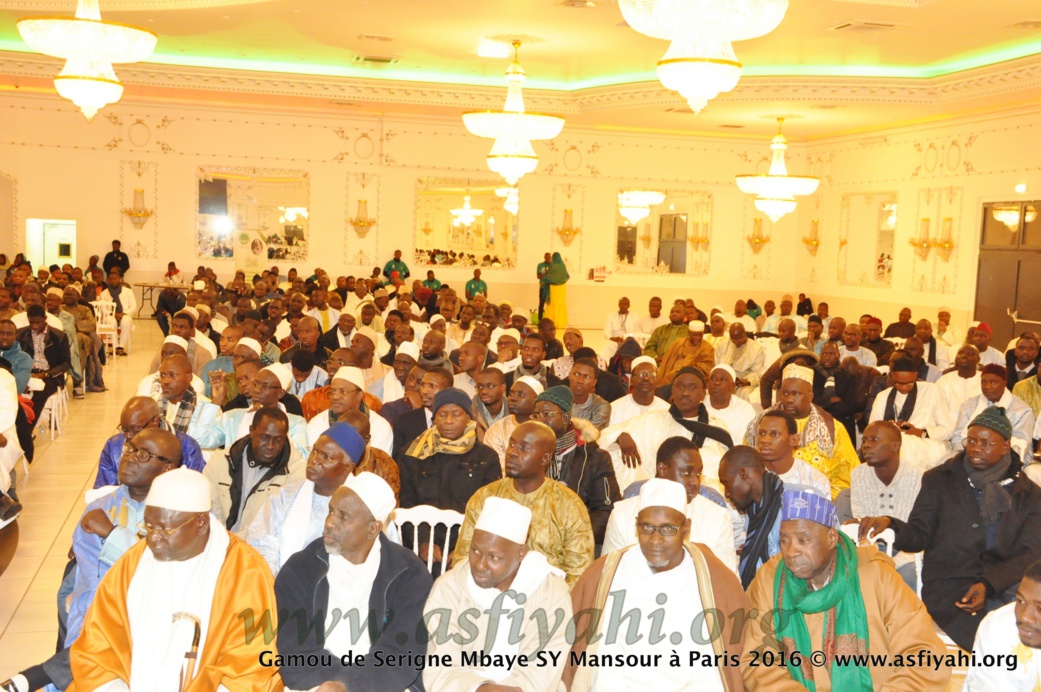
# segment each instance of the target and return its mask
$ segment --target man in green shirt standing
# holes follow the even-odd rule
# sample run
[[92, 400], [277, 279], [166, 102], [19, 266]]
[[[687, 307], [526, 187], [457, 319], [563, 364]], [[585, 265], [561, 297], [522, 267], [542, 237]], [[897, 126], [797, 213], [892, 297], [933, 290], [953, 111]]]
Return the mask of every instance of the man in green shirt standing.
[[481, 269], [475, 269], [473, 275], [474, 278], [465, 284], [465, 292], [467, 301], [471, 301], [476, 294], [481, 294], [487, 297], [488, 293], [488, 288], [486, 283], [481, 278]]
[[541, 279], [551, 267], [551, 254], [547, 252], [544, 256], [544, 262], [537, 264], [537, 279], [540, 283], [538, 315], [540, 322], [543, 317], [545, 303], [548, 298], [548, 286], [541, 286]]
[[393, 259], [387, 262], [383, 270], [383, 274], [389, 282], [392, 272], [397, 271], [402, 281], [406, 280], [410, 275], [408, 267], [401, 259], [401, 250], [395, 250]]
[[440, 281], [435, 278], [434, 270], [428, 270], [426, 280], [422, 282], [422, 285], [434, 292], [439, 291], [442, 285]]

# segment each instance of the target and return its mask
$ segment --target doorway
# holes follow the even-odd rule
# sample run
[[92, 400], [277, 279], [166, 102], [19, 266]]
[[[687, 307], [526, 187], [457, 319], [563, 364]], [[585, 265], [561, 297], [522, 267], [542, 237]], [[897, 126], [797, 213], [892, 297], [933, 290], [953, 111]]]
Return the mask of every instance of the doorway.
[[[1041, 330], [1041, 294], [1036, 287], [1036, 279], [1041, 269], [1041, 201], [988, 203], [984, 204], [974, 318], [991, 326], [993, 334], [992, 347], [1003, 351], [1013, 337], [1025, 331]], [[1016, 313], [1018, 319], [1014, 321], [1009, 315], [1010, 311]]]
[[76, 264], [77, 221], [73, 220], [41, 219], [28, 219], [26, 223], [26, 259], [37, 269], [51, 265]]
[[687, 236], [687, 214], [661, 214], [659, 221], [659, 232], [658, 265], [664, 263], [670, 267], [670, 272], [682, 274], [686, 272]]

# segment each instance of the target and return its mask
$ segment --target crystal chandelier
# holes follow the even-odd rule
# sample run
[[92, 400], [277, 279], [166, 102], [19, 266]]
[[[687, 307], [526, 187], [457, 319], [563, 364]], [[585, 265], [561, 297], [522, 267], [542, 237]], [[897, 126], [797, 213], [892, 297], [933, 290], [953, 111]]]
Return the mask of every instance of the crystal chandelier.
[[477, 218], [482, 216], [484, 212], [482, 209], [476, 209], [471, 207], [471, 195], [465, 195], [463, 206], [460, 208], [450, 210], [453, 226], [458, 227], [462, 226], [468, 228], [472, 225]]
[[620, 192], [618, 196], [619, 212], [630, 224], [634, 226], [649, 215], [650, 211], [649, 207], [664, 202], [665, 194], [657, 191], [632, 190]]
[[504, 209], [509, 212], [515, 217], [519, 210], [519, 190], [515, 187], [503, 187], [495, 189], [495, 194], [499, 197], [505, 198], [504, 205]]
[[734, 88], [740, 78], [741, 66], [733, 51], [732, 42], [762, 36], [774, 30], [785, 16], [789, 0], [618, 0], [625, 22], [640, 34], [671, 41], [669, 49], [657, 66], [659, 79], [665, 87], [681, 94], [695, 113], [700, 112], [711, 99]]
[[519, 53], [520, 41], [513, 41], [514, 59], [506, 72], [507, 92], [506, 102], [502, 111], [484, 111], [463, 113], [463, 122], [468, 131], [477, 136], [495, 140], [486, 160], [490, 169], [502, 176], [510, 186], [515, 186], [521, 177], [535, 170], [537, 163], [537, 157], [531, 145], [532, 140], [552, 139], [560, 133], [565, 119], [555, 116], [525, 112], [522, 91], [525, 74], [519, 63]]
[[772, 161], [767, 175], [744, 175], [736, 177], [737, 186], [743, 193], [756, 195], [755, 204], [756, 208], [764, 213], [774, 222], [796, 209], [796, 201], [793, 197], [808, 195], [816, 191], [820, 179], [811, 177], [788, 176], [785, 160], [785, 152], [787, 148], [787, 140], [780, 131], [784, 118], [778, 118], [778, 132], [771, 142]]
[[[992, 209], [992, 215], [994, 219], [1007, 226], [1010, 231], [1015, 232], [1019, 230], [1020, 214], [1020, 208], [1018, 204], [1016, 205], [995, 205]], [[1036, 209], [1032, 206], [1027, 206], [1025, 215], [1024, 215], [1026, 223], [1032, 223], [1037, 219], [1038, 213]]]
[[72, 101], [90, 121], [100, 108], [118, 101], [124, 90], [112, 68], [113, 64], [138, 62], [147, 58], [155, 49], [157, 37], [154, 33], [116, 23], [102, 21], [97, 0], [78, 0], [75, 17], [26, 18], [18, 21], [17, 27], [26, 45], [39, 53], [66, 60], [64, 67], [54, 81], [57, 94]]

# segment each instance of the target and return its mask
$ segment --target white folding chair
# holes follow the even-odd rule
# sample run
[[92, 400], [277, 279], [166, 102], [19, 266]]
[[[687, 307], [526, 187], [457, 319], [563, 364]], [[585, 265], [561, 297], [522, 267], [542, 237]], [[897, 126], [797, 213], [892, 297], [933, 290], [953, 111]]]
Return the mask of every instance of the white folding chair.
[[48, 426], [50, 437], [52, 441], [62, 433], [63, 427], [67, 413], [67, 404], [68, 398], [67, 387], [61, 387], [46, 400], [41, 416], [45, 411], [48, 415]]
[[[420, 527], [424, 525], [428, 526], [432, 536], [436, 526], [444, 525], [446, 529], [446, 542], [442, 552], [440, 563], [442, 575], [447, 572], [449, 559], [448, 540], [454, 528], [461, 526], [465, 515], [455, 511], [441, 509], [428, 505], [421, 505], [405, 509], [399, 508], [395, 510], [391, 521], [396, 527], [398, 536], [402, 536], [402, 527], [406, 524], [410, 524], [414, 527], [413, 552], [420, 556], [418, 535]], [[433, 544], [431, 540], [431, 547], [428, 551], [426, 562], [428, 571], [433, 572], [434, 558]]]
[[115, 315], [115, 303], [110, 301], [99, 301], [90, 302], [95, 309], [96, 321], [96, 329], [99, 336], [106, 348], [108, 354], [114, 354], [116, 348], [118, 344], [118, 326]]
[[887, 529], [863, 541], [859, 541], [859, 524], [854, 523], [850, 524], [843, 524], [840, 530], [858, 545], [872, 545], [876, 547], [878, 543], [883, 543], [885, 548], [885, 553], [891, 557], [895, 556], [895, 550], [894, 546], [895, 538], [895, 532], [891, 529]]

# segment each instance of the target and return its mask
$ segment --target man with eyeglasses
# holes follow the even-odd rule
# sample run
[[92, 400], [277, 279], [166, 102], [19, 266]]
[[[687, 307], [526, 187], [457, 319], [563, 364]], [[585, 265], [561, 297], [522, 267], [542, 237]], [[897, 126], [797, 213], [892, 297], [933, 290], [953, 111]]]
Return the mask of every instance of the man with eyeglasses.
[[137, 542], [142, 534], [146, 498], [154, 480], [160, 475], [181, 466], [181, 444], [172, 433], [156, 428], [146, 428], [138, 431], [122, 446], [117, 485], [106, 487], [101, 496], [90, 501], [73, 535], [74, 568], [68, 572], [63, 587], [67, 584], [66, 596], [70, 594], [68, 612], [59, 614], [65, 625], [61, 650], [45, 662], [25, 670], [0, 685], [0, 690], [35, 690], [52, 683], [59, 689], [66, 689], [72, 681], [69, 659], [69, 649], [79, 636], [99, 583], [115, 562]]
[[372, 445], [390, 455], [393, 450], [394, 434], [391, 425], [377, 413], [371, 411], [364, 405], [364, 376], [359, 368], [352, 366], [344, 366], [339, 368], [330, 383], [330, 407], [317, 415], [307, 424], [308, 439], [313, 445], [322, 434], [349, 412], [359, 411], [368, 418], [372, 435]]
[[[162, 395], [158, 366], [155, 371], [142, 378], [137, 387], [137, 396], [149, 396], [158, 400]], [[174, 355], [186, 355], [187, 342], [181, 337], [173, 335], [165, 337], [160, 350], [160, 362], [164, 359]], [[203, 379], [193, 373], [191, 381], [192, 389], [200, 396], [209, 396], [206, 392], [206, 385]]]
[[125, 553], [101, 582], [79, 639], [73, 644], [69, 661], [77, 690], [108, 690], [153, 689], [160, 680], [176, 688], [185, 658], [192, 655], [194, 632], [200, 632], [193, 678], [185, 683], [186, 689], [217, 689], [222, 686], [235, 689], [270, 690], [280, 685], [276, 668], [264, 665], [264, 652], [273, 649], [273, 632], [252, 633], [252, 623], [274, 617], [277, 610], [272, 577], [262, 558], [240, 538], [230, 535], [211, 513], [211, 489], [204, 476], [194, 471], [179, 467], [155, 478], [145, 500], [143, 527], [145, 538]]
[[273, 407], [266, 407], [250, 413], [248, 435], [234, 442], [224, 454], [213, 454], [203, 472], [212, 487], [215, 504], [213, 512], [229, 531], [241, 533], [246, 530], [269, 496], [287, 484], [305, 479], [306, 460], [289, 439], [290, 422], [285, 412]]
[[173, 355], [163, 359], [159, 370], [161, 395], [158, 401], [160, 415], [169, 423], [173, 430], [184, 433], [194, 438], [202, 449], [214, 449], [224, 445], [224, 436], [219, 425], [221, 409], [202, 396], [198, 395], [191, 386], [192, 370], [190, 360], [185, 355]]
[[970, 651], [978, 624], [987, 613], [1012, 601], [1026, 568], [1041, 556], [1041, 489], [1024, 474], [1022, 463], [1011, 451], [1012, 425], [1001, 407], [987, 407], [970, 422], [963, 448], [943, 464], [924, 473], [918, 497], [906, 523], [890, 515], [862, 518], [859, 533], [865, 539], [891, 527], [896, 534], [895, 549], [908, 552], [925, 551], [922, 574], [922, 599], [937, 625], [960, 646]]
[[670, 407], [668, 403], [656, 395], [656, 379], [658, 370], [656, 361], [648, 356], [640, 356], [633, 360], [631, 366], [631, 392], [622, 398], [611, 402], [611, 411], [609, 426], [622, 424], [635, 417], [653, 411], [666, 410]]
[[[265, 408], [274, 408], [285, 412], [289, 423], [288, 439], [301, 456], [305, 456], [310, 448], [306, 421], [299, 415], [289, 412], [288, 407], [281, 402], [292, 395], [286, 393], [292, 379], [290, 367], [282, 363], [274, 363], [256, 372], [252, 378], [252, 394], [247, 407], [237, 408], [229, 408], [222, 413], [218, 421], [220, 431], [223, 435], [222, 447], [229, 448], [235, 443], [248, 435], [255, 411]], [[292, 402], [299, 404], [294, 396]]]
[[[736, 659], [740, 656], [744, 622], [739, 615], [748, 613], [748, 601], [735, 575], [710, 550], [692, 541], [687, 492], [682, 484], [656, 477], [644, 485], [629, 516], [629, 530], [635, 539], [626, 547], [604, 555], [589, 568], [572, 590], [572, 609], [575, 614], [574, 642], [563, 677], [568, 689], [576, 692], [648, 689], [677, 690], [744, 689]], [[596, 661], [611, 661], [639, 655], [642, 665], [601, 668]], [[637, 621], [628, 614], [639, 613], [643, 619]], [[632, 636], [634, 625], [640, 630]], [[708, 614], [713, 608], [717, 618]]]
[[595, 545], [588, 512], [582, 499], [563, 483], [548, 477], [548, 468], [553, 462], [555, 434], [545, 423], [529, 421], [518, 426], [511, 434], [506, 454], [505, 478], [490, 483], [476, 491], [466, 504], [465, 516], [453, 556], [453, 565], [465, 564], [477, 538], [475, 534], [486, 506], [494, 499], [493, 505], [506, 499], [532, 510], [531, 529], [526, 538], [526, 545], [530, 551], [544, 555], [550, 565], [563, 571], [569, 586], [574, 584], [593, 561]]
[[[305, 394], [300, 400], [303, 417], [309, 422], [317, 415], [330, 407], [330, 388], [328, 384], [324, 386], [316, 388]], [[350, 366], [359, 367], [360, 359], [357, 353], [348, 348], [339, 348], [329, 354], [325, 367], [330, 381], [341, 367]], [[364, 398], [366, 406], [372, 411], [381, 412], [383, 408], [380, 399], [366, 391]]]
[[321, 434], [314, 443], [306, 462], [305, 479], [287, 484], [268, 498], [250, 524], [243, 538], [260, 553], [276, 576], [291, 556], [321, 536], [332, 494], [354, 473], [364, 454], [365, 442], [354, 428], [344, 422], [338, 422]]
[[97, 473], [93, 487], [97, 489], [118, 484], [118, 473], [124, 446], [141, 432], [148, 429], [157, 429], [173, 433], [181, 446], [180, 458], [184, 466], [201, 472], [206, 463], [198, 443], [191, 437], [185, 433], [173, 431], [170, 425], [160, 414], [158, 405], [153, 398], [142, 396], [136, 396], [128, 400], [121, 411], [119, 428], [115, 434], [107, 440], [100, 455]]
[[[656, 460], [656, 478], [669, 480], [680, 484], [686, 491], [686, 502], [684, 513], [691, 523], [689, 540], [694, 543], [703, 544], [733, 572], [737, 573], [738, 561], [735, 549], [733, 523], [726, 509], [700, 494], [701, 487], [702, 465], [700, 452], [691, 440], [680, 437], [673, 437], [666, 440], [658, 450]], [[640, 502], [638, 496], [616, 502], [608, 522], [603, 547], [604, 554], [636, 544], [637, 534], [633, 531]]]

